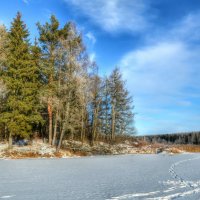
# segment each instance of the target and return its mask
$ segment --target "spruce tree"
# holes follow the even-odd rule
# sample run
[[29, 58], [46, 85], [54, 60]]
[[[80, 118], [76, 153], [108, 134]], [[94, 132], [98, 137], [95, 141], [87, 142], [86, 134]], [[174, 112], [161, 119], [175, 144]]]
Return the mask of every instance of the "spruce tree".
[[3, 78], [5, 82], [8, 92], [7, 96], [6, 109], [1, 116], [1, 118], [6, 123], [9, 133], [9, 145], [11, 148], [12, 142], [12, 138], [15, 136], [26, 138], [30, 136], [32, 132], [33, 126], [41, 121], [41, 117], [37, 109], [37, 99], [39, 83], [38, 82], [38, 78], [39, 74], [38, 67], [33, 61], [33, 57], [30, 51], [30, 46], [28, 38], [29, 37], [29, 33], [26, 27], [26, 24], [22, 20], [19, 11], [11, 24], [10, 30], [8, 34], [8, 47], [7, 61], [5, 65], [5, 69], [3, 73]]
[[134, 117], [132, 103], [132, 98], [130, 97], [128, 92], [125, 87], [125, 83], [122, 78], [122, 74], [120, 72], [118, 68], [115, 68], [109, 78], [109, 91], [111, 99], [111, 136], [112, 140], [115, 140], [115, 135], [118, 134], [130, 134], [134, 133], [133, 118]]
[[103, 80], [102, 97], [102, 101], [100, 105], [100, 111], [101, 127], [101, 133], [106, 135], [107, 136], [111, 136], [111, 104], [111, 99], [109, 85], [109, 81], [107, 77], [106, 76]]

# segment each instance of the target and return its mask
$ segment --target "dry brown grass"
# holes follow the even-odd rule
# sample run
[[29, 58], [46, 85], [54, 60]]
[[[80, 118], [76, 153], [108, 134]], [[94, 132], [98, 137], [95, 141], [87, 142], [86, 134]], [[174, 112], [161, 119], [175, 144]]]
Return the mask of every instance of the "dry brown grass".
[[84, 156], [88, 156], [88, 153], [86, 152], [78, 151], [74, 151], [71, 153], [75, 156], [79, 156], [81, 157]]
[[56, 152], [52, 155], [48, 154], [40, 154], [36, 152], [20, 152], [13, 150], [6, 150], [8, 151], [3, 151], [5, 152], [1, 155], [4, 157], [12, 159], [17, 159], [32, 158], [52, 158], [50, 157], [61, 158], [62, 156], [62, 154], [58, 152]]
[[179, 154], [183, 151], [177, 148], [171, 147], [173, 148], [169, 148], [168, 151], [170, 153], [175, 154]]
[[200, 151], [200, 145], [175, 145], [176, 148], [182, 151], [195, 153], [199, 153]]

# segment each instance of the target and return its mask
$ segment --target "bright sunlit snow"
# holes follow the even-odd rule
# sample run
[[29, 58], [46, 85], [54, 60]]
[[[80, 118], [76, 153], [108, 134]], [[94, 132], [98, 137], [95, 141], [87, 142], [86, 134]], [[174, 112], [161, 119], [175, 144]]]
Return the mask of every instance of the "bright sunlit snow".
[[42, 200], [46, 199], [51, 200], [59, 200], [63, 199], [72, 200], [141, 200], [170, 200], [174, 199], [189, 200], [198, 200], [200, 197], [200, 176], [199, 172], [200, 166], [200, 154], [193, 154], [171, 155], [161, 154], [159, 155], [139, 155], [92, 157], [88, 158], [58, 159], [16, 160], [0, 160], [0, 171], [4, 171], [0, 176], [0, 198], [9, 198], [13, 200]]

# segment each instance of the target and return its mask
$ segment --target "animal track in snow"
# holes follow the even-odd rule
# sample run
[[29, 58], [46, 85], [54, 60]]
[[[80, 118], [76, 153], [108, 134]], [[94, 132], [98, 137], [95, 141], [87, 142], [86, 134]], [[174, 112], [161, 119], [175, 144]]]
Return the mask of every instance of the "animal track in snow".
[[[161, 183], [169, 188], [162, 191], [155, 191], [144, 193], [138, 193], [128, 194], [116, 197], [113, 197], [106, 200], [133, 200], [137, 199], [146, 200], [172, 200], [183, 197], [189, 196], [195, 194], [200, 193], [200, 181], [188, 181], [186, 180], [177, 173], [176, 168], [177, 166], [181, 165], [181, 164], [200, 159], [200, 155], [199, 157], [197, 157], [180, 161], [177, 162], [171, 165], [169, 172], [171, 175], [175, 180], [174, 181], [170, 180]], [[184, 190], [182, 191], [179, 190]]]

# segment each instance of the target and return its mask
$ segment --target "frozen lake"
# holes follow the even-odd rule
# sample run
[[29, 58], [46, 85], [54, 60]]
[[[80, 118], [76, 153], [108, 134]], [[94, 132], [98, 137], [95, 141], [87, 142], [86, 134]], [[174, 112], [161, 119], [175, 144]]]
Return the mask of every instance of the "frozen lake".
[[23, 200], [133, 200], [137, 199], [160, 200], [182, 199], [185, 200], [200, 200], [200, 154], [189, 154], [172, 156], [161, 154], [159, 155], [135, 155], [113, 156], [91, 157], [64, 159], [52, 159], [8, 160], [0, 160], [0, 199]]

